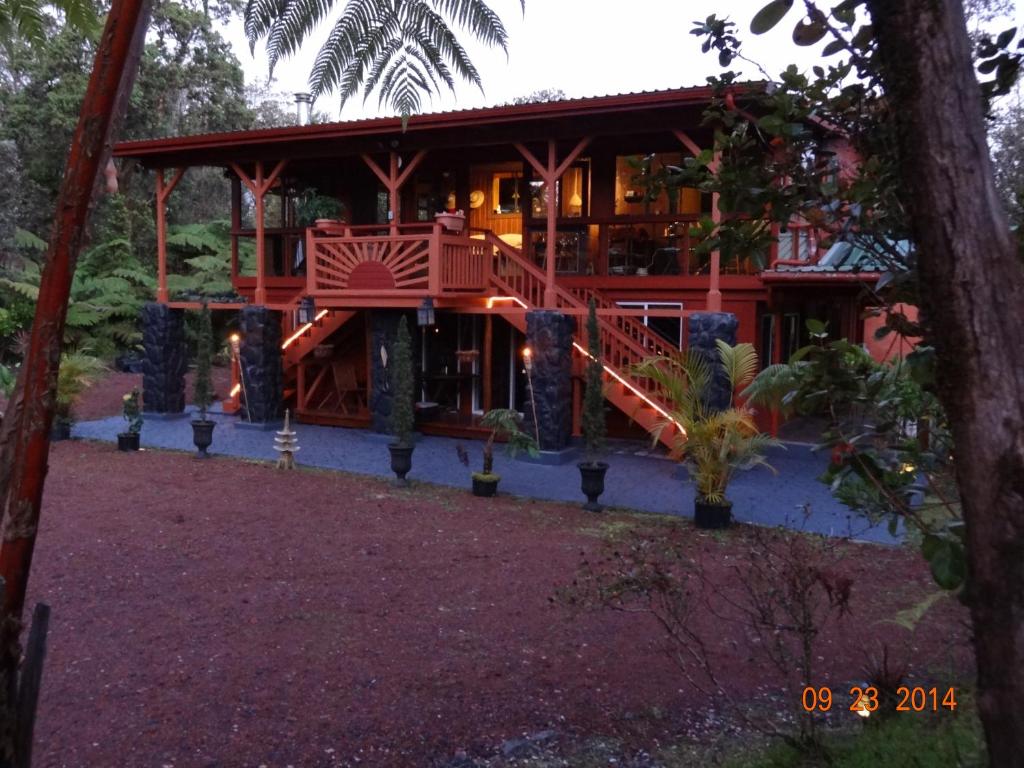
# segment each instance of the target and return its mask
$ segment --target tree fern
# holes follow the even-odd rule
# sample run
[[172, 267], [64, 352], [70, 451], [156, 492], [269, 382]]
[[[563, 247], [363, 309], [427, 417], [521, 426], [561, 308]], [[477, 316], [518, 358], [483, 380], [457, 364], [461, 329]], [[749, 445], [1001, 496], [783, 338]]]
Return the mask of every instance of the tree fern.
[[247, 0], [244, 17], [244, 27], [251, 49], [264, 37], [271, 71], [278, 61], [296, 52], [317, 26], [339, 9], [330, 31], [315, 60], [309, 82], [314, 98], [335, 90], [343, 105], [363, 87], [366, 97], [377, 88], [381, 105], [386, 103], [406, 121], [421, 107], [423, 95], [439, 94], [443, 86], [454, 92], [455, 76], [482, 89], [480, 76], [454, 29], [458, 28], [488, 47], [497, 47], [507, 52], [508, 34], [498, 15], [482, 0]]

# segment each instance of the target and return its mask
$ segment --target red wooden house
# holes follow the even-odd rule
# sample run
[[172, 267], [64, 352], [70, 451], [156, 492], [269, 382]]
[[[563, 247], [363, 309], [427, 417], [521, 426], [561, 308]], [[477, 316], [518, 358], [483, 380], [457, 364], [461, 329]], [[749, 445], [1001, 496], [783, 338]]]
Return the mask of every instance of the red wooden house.
[[[397, 117], [121, 143], [114, 155], [134, 159], [157, 172], [158, 301], [171, 310], [195, 307], [167, 294], [165, 209], [177, 181], [190, 166], [222, 167], [232, 181], [232, 280], [244, 302], [223, 308], [266, 307], [261, 322], [280, 323], [282, 382], [269, 385], [304, 421], [346, 425], [371, 425], [383, 383], [379, 320], [407, 312], [415, 331], [417, 312], [431, 324], [417, 325], [421, 428], [446, 434], [472, 430], [475, 416], [493, 407], [525, 408], [528, 385], [522, 359], [528, 313], [543, 308], [578, 320], [592, 298], [598, 306], [610, 401], [620, 414], [610, 418], [613, 429], [653, 423], [660, 408], [656, 394], [629, 375], [629, 366], [643, 357], [685, 347], [691, 315], [705, 311], [733, 313], [738, 320], [738, 339], [756, 344], [765, 363], [781, 360], [798, 345], [805, 316], [819, 317], [851, 339], [863, 340], [859, 298], [864, 283], [877, 275], [821, 265], [814, 231], [796, 225], [781, 233], [763, 272], [750, 259], [725, 263], [717, 253], [699, 254], [692, 227], [702, 215], [719, 216], [715, 198], [695, 190], [650, 193], [643, 180], [652, 167], [675, 165], [713, 143], [710, 129], [700, 124], [712, 90], [693, 88], [413, 116], [405, 130]], [[345, 204], [345, 221], [299, 225], [293, 201], [312, 188]], [[579, 379], [571, 379], [571, 402], [572, 426], [578, 425]], [[248, 270], [239, 254], [254, 250], [255, 262]], [[450, 208], [464, 215], [435, 219], [436, 213]]]

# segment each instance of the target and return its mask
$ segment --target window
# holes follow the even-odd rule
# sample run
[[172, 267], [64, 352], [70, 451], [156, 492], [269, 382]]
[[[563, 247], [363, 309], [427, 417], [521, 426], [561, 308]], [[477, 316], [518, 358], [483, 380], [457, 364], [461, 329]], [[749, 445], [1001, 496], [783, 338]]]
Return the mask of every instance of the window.
[[492, 200], [494, 200], [494, 214], [519, 214], [522, 209], [523, 180], [520, 174], [511, 172], [502, 172], [493, 174], [492, 181]]
[[620, 156], [616, 157], [615, 198], [615, 215], [633, 215], [674, 213], [697, 214], [703, 212], [702, 197], [698, 189], [668, 189], [664, 182], [666, 176], [672, 173], [672, 169], [682, 167], [683, 157], [681, 151]]
[[671, 310], [679, 312], [679, 317], [667, 316], [642, 316], [643, 325], [647, 327], [664, 341], [668, 342], [677, 349], [683, 349], [683, 323], [682, 312], [684, 307], [683, 303], [667, 302], [638, 302], [620, 301], [616, 305], [625, 308], [637, 308], [645, 310]]

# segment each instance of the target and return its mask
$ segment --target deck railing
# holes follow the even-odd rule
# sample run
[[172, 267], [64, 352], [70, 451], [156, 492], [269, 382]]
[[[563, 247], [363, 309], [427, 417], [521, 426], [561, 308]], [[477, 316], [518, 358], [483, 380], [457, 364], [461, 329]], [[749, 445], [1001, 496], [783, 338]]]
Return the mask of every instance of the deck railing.
[[391, 227], [381, 226], [356, 227], [344, 225], [322, 228], [311, 228], [307, 233], [307, 293], [313, 297], [370, 296], [437, 296], [482, 293], [486, 290], [489, 276], [488, 250], [481, 241], [465, 236], [444, 233], [440, 225], [403, 224]]

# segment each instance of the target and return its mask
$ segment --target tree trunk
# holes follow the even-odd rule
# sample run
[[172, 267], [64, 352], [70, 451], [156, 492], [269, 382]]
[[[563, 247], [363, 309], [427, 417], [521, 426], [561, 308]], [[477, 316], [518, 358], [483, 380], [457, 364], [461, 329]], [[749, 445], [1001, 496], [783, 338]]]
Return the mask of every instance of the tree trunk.
[[1024, 752], [1024, 366], [1018, 357], [1024, 345], [1024, 274], [994, 182], [987, 143], [980, 90], [974, 74], [962, 7], [958, 0], [868, 0], [881, 55], [883, 78], [898, 128], [901, 176], [906, 187], [915, 243], [918, 247], [922, 308], [938, 358], [940, 396], [951, 422], [957, 455], [956, 468], [967, 528], [968, 596], [973, 620], [978, 671], [978, 703], [992, 766], [1018, 765]]
[[57, 378], [72, 277], [83, 237], [97, 176], [109, 153], [104, 152], [117, 106], [127, 104], [122, 94], [134, 83], [133, 51], [140, 52], [149, 16], [150, 0], [114, 0], [108, 15], [66, 163], [49, 248], [42, 273], [31, 336], [0, 436], [0, 522], [5, 523], [0, 551], [0, 574], [5, 582], [0, 611], [0, 765], [21, 763], [20, 756], [14, 754], [14, 716], [23, 611], [49, 454], [49, 432], [53, 421]]

